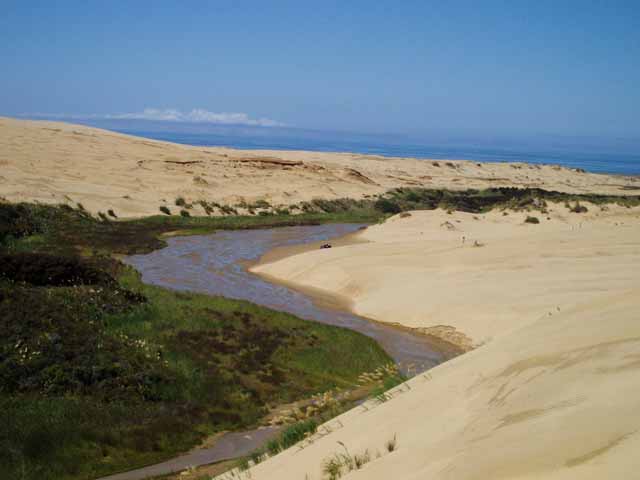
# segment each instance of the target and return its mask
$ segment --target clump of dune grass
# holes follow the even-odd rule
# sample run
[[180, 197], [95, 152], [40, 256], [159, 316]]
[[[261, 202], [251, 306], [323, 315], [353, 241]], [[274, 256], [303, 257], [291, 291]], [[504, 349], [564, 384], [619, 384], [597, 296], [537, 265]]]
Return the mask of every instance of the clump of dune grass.
[[368, 448], [363, 453], [351, 454], [346, 446], [343, 442], [339, 441], [337, 443], [343, 448], [344, 452], [339, 452], [324, 460], [322, 467], [323, 473], [328, 480], [336, 480], [342, 477], [343, 475], [352, 471], [361, 469], [366, 463], [370, 462], [371, 456]]
[[534, 216], [527, 216], [524, 222], [526, 223], [533, 224], [539, 224], [540, 222], [538, 218]]
[[393, 438], [387, 441], [385, 445], [386, 449], [390, 453], [396, 450], [397, 446], [397, 438], [395, 433], [393, 437]]
[[108, 213], [108, 215], [114, 218], [118, 218], [113, 209], [109, 209], [107, 213]]

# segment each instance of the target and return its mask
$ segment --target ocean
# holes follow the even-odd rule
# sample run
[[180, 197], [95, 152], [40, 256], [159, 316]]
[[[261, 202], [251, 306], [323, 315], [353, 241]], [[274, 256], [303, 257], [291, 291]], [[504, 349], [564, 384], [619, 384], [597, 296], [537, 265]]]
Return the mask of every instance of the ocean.
[[521, 162], [533, 164], [556, 164], [571, 168], [577, 168], [592, 172], [625, 175], [640, 175], [640, 139], [602, 139], [590, 137], [542, 136], [467, 136], [436, 134], [418, 136], [317, 131], [293, 128], [190, 124], [182, 122], [118, 121], [95, 120], [80, 123], [138, 136], [184, 144], [203, 146], [221, 146], [242, 149], [304, 150], [323, 152], [348, 152], [386, 156], [438, 159], [461, 159], [485, 162]]

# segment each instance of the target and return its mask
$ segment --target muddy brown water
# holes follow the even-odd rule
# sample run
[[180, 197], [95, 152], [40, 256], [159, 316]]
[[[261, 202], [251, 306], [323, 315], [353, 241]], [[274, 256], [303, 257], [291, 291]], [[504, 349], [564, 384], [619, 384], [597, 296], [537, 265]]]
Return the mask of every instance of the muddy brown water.
[[[316, 226], [282, 227], [274, 229], [223, 231], [208, 235], [168, 238], [166, 247], [148, 254], [129, 256], [123, 260], [138, 270], [144, 282], [176, 290], [203, 293], [248, 301], [274, 309], [288, 312], [302, 318], [351, 329], [373, 338], [396, 362], [405, 374], [418, 373], [445, 361], [446, 357], [423, 336], [391, 326], [371, 321], [346, 311], [326, 306], [302, 292], [271, 282], [247, 271], [246, 265], [256, 261], [267, 252], [275, 248], [329, 240], [352, 233], [363, 226], [358, 224], [328, 224]], [[139, 480], [152, 476], [174, 473], [187, 468], [240, 457], [261, 446], [278, 432], [278, 428], [268, 427], [249, 431], [223, 434], [212, 448], [199, 449], [166, 462], [106, 477], [100, 480]]]

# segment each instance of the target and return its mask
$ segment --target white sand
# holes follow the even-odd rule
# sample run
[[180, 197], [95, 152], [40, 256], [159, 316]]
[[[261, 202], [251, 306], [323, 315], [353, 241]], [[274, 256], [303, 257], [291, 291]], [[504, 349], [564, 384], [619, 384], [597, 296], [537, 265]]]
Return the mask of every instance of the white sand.
[[[253, 479], [320, 479], [322, 460], [341, 450], [340, 441], [353, 453], [381, 450], [382, 456], [342, 478], [383, 479], [579, 479], [634, 478], [640, 467], [640, 282], [640, 209], [613, 207], [606, 213], [591, 205], [587, 214], [569, 213], [562, 205], [553, 205], [550, 220], [539, 214], [541, 225], [523, 224], [524, 213], [512, 213], [504, 218], [499, 212], [477, 216], [441, 212], [413, 212], [410, 218], [395, 217], [360, 234], [371, 242], [304, 253], [254, 268], [259, 272], [301, 285], [349, 296], [356, 312], [381, 320], [427, 329], [439, 325], [453, 326], [478, 348], [410, 381], [411, 389], [365, 413], [360, 407], [341, 417], [342, 427], [299, 452], [295, 447], [252, 469]], [[386, 453], [384, 443], [397, 434], [398, 451]], [[485, 246], [472, 247], [476, 239]]]
[[[81, 203], [91, 212], [114, 210], [119, 217], [128, 217], [158, 214], [160, 205], [168, 206], [176, 213], [175, 199], [180, 195], [190, 202], [204, 200], [233, 205], [245, 200], [249, 202], [264, 199], [275, 205], [285, 205], [315, 198], [361, 197], [381, 193], [393, 187], [412, 186], [458, 188], [500, 186], [530, 186], [562, 191], [625, 194], [637, 192], [628, 188], [640, 188], [640, 178], [636, 178], [580, 173], [561, 167], [456, 161], [447, 166], [447, 161], [438, 160], [438, 168], [431, 161], [390, 158], [360, 154], [275, 151], [244, 151], [231, 149], [187, 146], [129, 136], [98, 129], [63, 123], [18, 120], [0, 117], [0, 196], [12, 201], [37, 201], [49, 203]], [[192, 214], [205, 214], [198, 206]]]

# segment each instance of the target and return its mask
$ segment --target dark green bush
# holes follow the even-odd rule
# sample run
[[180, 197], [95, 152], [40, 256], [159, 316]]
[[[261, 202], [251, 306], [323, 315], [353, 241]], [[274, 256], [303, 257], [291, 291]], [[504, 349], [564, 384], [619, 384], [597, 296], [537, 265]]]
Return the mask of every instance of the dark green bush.
[[396, 214], [402, 211], [400, 206], [395, 202], [391, 200], [385, 198], [381, 198], [376, 201], [374, 205], [375, 209], [383, 213], [388, 214]]

